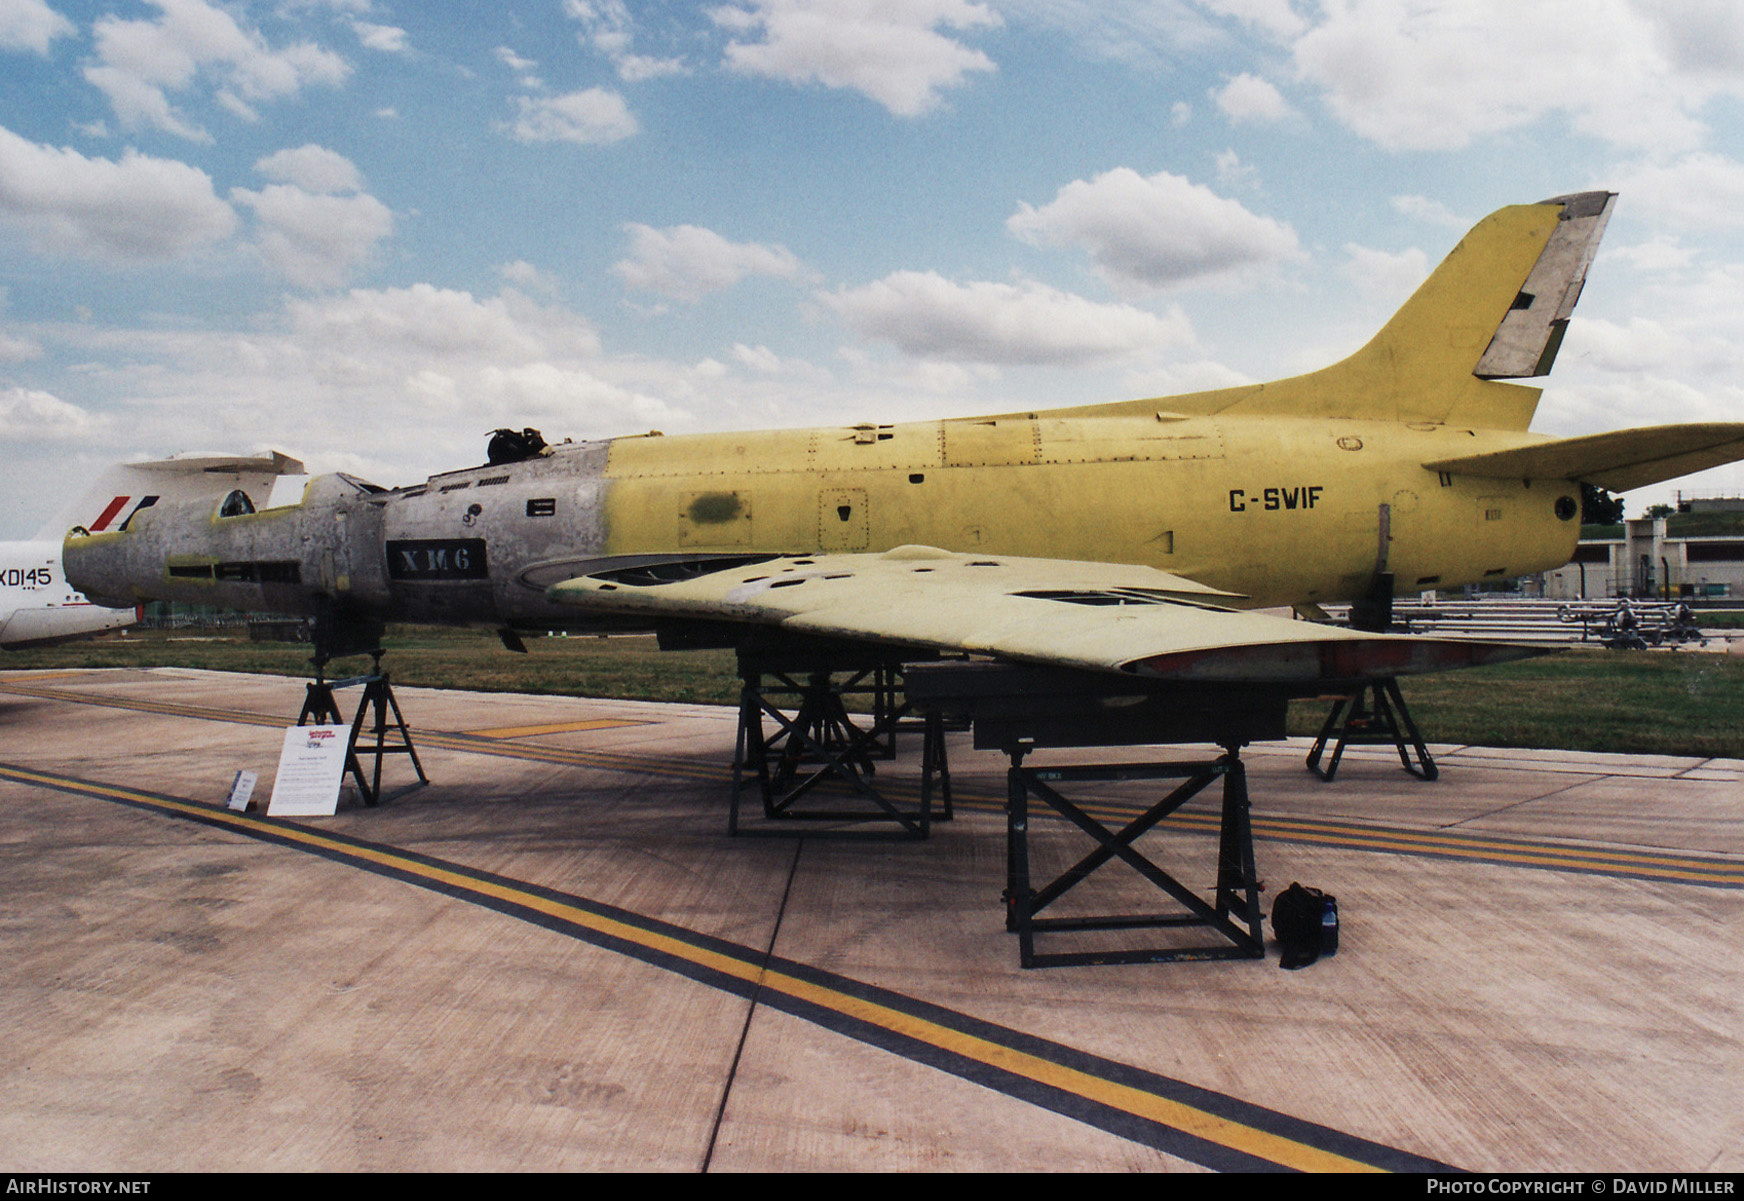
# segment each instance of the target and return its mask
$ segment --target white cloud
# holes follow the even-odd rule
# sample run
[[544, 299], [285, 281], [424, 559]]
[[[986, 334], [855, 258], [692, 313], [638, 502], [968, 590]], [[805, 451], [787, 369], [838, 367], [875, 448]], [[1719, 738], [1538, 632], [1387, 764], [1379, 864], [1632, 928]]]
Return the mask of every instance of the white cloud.
[[257, 171], [277, 184], [258, 192], [234, 188], [231, 198], [252, 208], [261, 227], [257, 243], [262, 257], [292, 283], [307, 290], [342, 285], [356, 268], [369, 260], [377, 243], [393, 233], [393, 213], [374, 197], [362, 192], [364, 181], [355, 164], [339, 153], [311, 143], [265, 156], [255, 164]]
[[31, 339], [15, 338], [0, 331], [0, 362], [21, 362], [40, 358], [43, 352], [41, 344]]
[[1399, 195], [1392, 198], [1391, 205], [1397, 213], [1434, 225], [1464, 232], [1473, 225], [1472, 221], [1453, 212], [1441, 203], [1419, 195]]
[[1265, 33], [1278, 38], [1292, 37], [1304, 31], [1305, 22], [1295, 11], [1290, 0], [1199, 0], [1205, 8], [1221, 15], [1232, 17]]
[[954, 283], [933, 272], [899, 271], [871, 284], [820, 295], [820, 300], [863, 336], [891, 342], [905, 353], [923, 358], [1005, 364], [1080, 364], [1115, 360], [1192, 342], [1190, 323], [1177, 311], [1165, 319], [1132, 306], [1097, 303], [1032, 281]]
[[530, 91], [544, 91], [545, 81], [537, 74], [538, 62], [522, 57], [508, 47], [500, 46], [494, 50], [495, 57], [517, 75], [519, 85]]
[[1213, 90], [1211, 94], [1221, 110], [1234, 122], [1274, 122], [1293, 116], [1295, 111], [1274, 85], [1252, 74], [1243, 73], [1228, 80], [1224, 86]]
[[1128, 373], [1125, 377], [1125, 390], [1128, 395], [1166, 397], [1249, 385], [1255, 382], [1252, 378], [1214, 361], [1200, 360]]
[[1600, 263], [1621, 260], [1640, 272], [1661, 273], [1680, 271], [1689, 267], [1696, 259], [1696, 251], [1681, 244], [1675, 239], [1661, 236], [1643, 243], [1632, 245], [1620, 245], [1601, 252]]
[[1625, 326], [1600, 318], [1582, 318], [1578, 328], [1578, 350], [1585, 364], [1611, 373], [1632, 374], [1647, 372], [1671, 372], [1691, 358], [1695, 350], [1688, 332], [1672, 329], [1652, 318], [1634, 317]]
[[1429, 275], [1428, 255], [1416, 247], [1395, 254], [1354, 244], [1346, 244], [1344, 248], [1347, 258], [1342, 271], [1366, 296], [1390, 302], [1403, 302]]
[[1566, 116], [1580, 132], [1619, 145], [1650, 149], [1689, 149], [1702, 138], [1699, 108], [1716, 92], [1744, 92], [1744, 74], [1735, 66], [1724, 75], [1684, 70], [1676, 59], [1676, 36], [1693, 25], [1671, 14], [1677, 5], [1640, 6], [1627, 0], [1545, 0], [1525, 6], [1509, 0], [1326, 0], [1318, 23], [1294, 43], [1293, 56], [1300, 77], [1323, 88], [1333, 114], [1360, 135], [1390, 149], [1461, 149], [1477, 138], [1526, 126], [1554, 113]]
[[386, 53], [403, 53], [409, 50], [409, 35], [404, 28], [370, 23], [354, 20], [350, 23], [361, 44], [368, 49]]
[[881, 3], [877, 0], [747, 0], [747, 6], [714, 8], [709, 15], [721, 27], [745, 37], [761, 35], [762, 41], [730, 41], [725, 58], [731, 69], [747, 74], [859, 91], [899, 116], [917, 116], [938, 105], [941, 89], [962, 85], [968, 72], [995, 70], [991, 58], [938, 30], [966, 31], [997, 26], [1001, 19], [990, 7], [965, 0], [903, 0], [899, 3]]
[[1156, 288], [1192, 280], [1221, 276], [1299, 257], [1298, 237], [1289, 226], [1255, 214], [1236, 201], [1222, 197], [1182, 177], [1163, 172], [1145, 178], [1125, 167], [1063, 186], [1052, 202], [1037, 209], [1024, 202], [1006, 225], [1015, 236], [1033, 244], [1080, 247], [1089, 253], [1101, 273], [1116, 285]]
[[15, 387], [0, 390], [0, 439], [11, 441], [68, 441], [89, 437], [100, 432], [107, 423], [100, 415], [94, 415], [47, 392]]
[[480, 300], [468, 292], [419, 284], [404, 288], [354, 289], [342, 297], [294, 302], [286, 312], [302, 346], [350, 358], [363, 355], [391, 372], [434, 361], [453, 371], [468, 365], [593, 356], [600, 350], [597, 334], [589, 322], [562, 309], [543, 309], [512, 294]]
[[0, 49], [27, 50], [46, 55], [53, 38], [72, 35], [77, 30], [73, 24], [41, 0], [0, 0]]
[[1254, 184], [1257, 174], [1256, 168], [1242, 162], [1238, 153], [1232, 147], [1214, 155], [1214, 167], [1218, 182], [1227, 186], [1250, 186]]
[[226, 240], [235, 231], [236, 215], [215, 193], [207, 174], [183, 163], [127, 151], [120, 161], [87, 158], [72, 149], [55, 149], [31, 143], [5, 129], [0, 129], [0, 218], [23, 227], [40, 249], [127, 262], [159, 261], [188, 255]]
[[725, 290], [747, 276], [766, 276], [789, 279], [799, 279], [805, 271], [799, 259], [783, 246], [758, 243], [735, 243], [708, 229], [689, 225], [658, 229], [637, 223], [625, 227], [631, 238], [630, 256], [614, 264], [613, 271], [632, 287], [692, 302], [710, 293]]
[[631, 49], [634, 36], [633, 22], [627, 7], [619, 0], [564, 0], [564, 13], [583, 24], [582, 42], [593, 46], [612, 61], [620, 78], [626, 82], [636, 82], [657, 77], [689, 74], [690, 70], [681, 57], [661, 58], [633, 53]]
[[257, 30], [243, 28], [230, 13], [201, 0], [150, 0], [161, 13], [156, 20], [127, 20], [112, 16], [101, 17], [93, 27], [96, 63], [85, 68], [85, 79], [107, 95], [119, 120], [128, 128], [153, 127], [194, 140], [211, 141], [205, 130], [177, 113], [167, 94], [185, 91], [204, 78], [212, 80], [218, 100], [246, 119], [253, 116], [252, 104], [293, 95], [309, 84], [341, 84], [351, 69], [341, 57], [308, 42], [274, 50]]
[[782, 367], [782, 359], [766, 346], [749, 347], [742, 343], [735, 343], [732, 349], [732, 355], [735, 360], [752, 370], [768, 374], [778, 373]]
[[685, 418], [666, 402], [654, 396], [614, 384], [585, 369], [540, 362], [507, 368], [487, 366], [478, 373], [475, 384], [464, 391], [464, 405], [482, 423], [571, 420], [581, 411], [619, 421], [631, 420], [639, 424], [670, 425]]
[[609, 144], [635, 135], [641, 128], [620, 94], [596, 87], [555, 97], [517, 97], [520, 115], [509, 130], [516, 140], [528, 143], [562, 141], [583, 144]]
[[1660, 23], [1671, 62], [1680, 70], [1707, 76], [1734, 77], [1744, 69], [1744, 10], [1733, 0], [1677, 0], [1677, 3], [1652, 5], [1648, 12], [1651, 18]]
[[[999, 0], [999, 12], [1013, 23], [1039, 27], [1052, 35], [1052, 41], [1069, 41], [1076, 52], [1146, 70], [1170, 69], [1185, 56], [1231, 47], [1228, 32], [1217, 18], [1226, 4], [1201, 0], [1145, 0], [1141, 3], [1110, 4], [1103, 0]], [[1261, 6], [1288, 0], [1260, 0]]]
[[274, 182], [293, 184], [309, 192], [327, 194], [360, 191], [363, 183], [360, 172], [350, 160], [340, 154], [311, 143], [298, 148], [282, 150], [258, 160], [255, 169]]
[[525, 260], [518, 260], [498, 266], [498, 274], [503, 280], [517, 287], [536, 291], [549, 295], [555, 295], [559, 289], [559, 282], [555, 276], [541, 270]]
[[680, 58], [658, 58], [647, 56], [625, 54], [616, 56], [614, 60], [620, 78], [627, 82], [637, 82], [652, 78], [685, 75], [690, 74], [690, 67]]
[[0, 431], [26, 444], [54, 437], [84, 437], [111, 456], [186, 450], [191, 430], [201, 445], [243, 449], [272, 446], [305, 459], [315, 471], [344, 470], [392, 484], [482, 458], [485, 436], [494, 426], [540, 424], [552, 440], [694, 424], [687, 405], [700, 394], [687, 369], [635, 357], [603, 358], [597, 333], [584, 317], [560, 306], [540, 306], [510, 289], [493, 298], [422, 284], [291, 300], [251, 321], [247, 331], [54, 325], [32, 329], [81, 362], [81, 410], [30, 391], [0, 392]]
[[275, 184], [260, 190], [232, 189], [231, 199], [252, 209], [261, 228], [257, 244], [265, 260], [298, 287], [313, 289], [337, 286], [344, 283], [355, 269], [369, 259], [377, 243], [393, 232], [393, 213], [369, 194], [341, 196], [315, 194], [293, 185]]
[[1612, 186], [1619, 194], [1618, 205], [1625, 206], [1630, 217], [1663, 227], [1700, 231], [1744, 226], [1744, 163], [1713, 153], [1694, 153], [1672, 161], [1646, 161], [1618, 168]]
[[781, 378], [826, 389], [834, 382], [829, 370], [801, 358], [783, 357], [764, 344], [750, 346], [742, 342], [735, 342], [729, 353], [734, 362], [756, 376], [772, 379]]

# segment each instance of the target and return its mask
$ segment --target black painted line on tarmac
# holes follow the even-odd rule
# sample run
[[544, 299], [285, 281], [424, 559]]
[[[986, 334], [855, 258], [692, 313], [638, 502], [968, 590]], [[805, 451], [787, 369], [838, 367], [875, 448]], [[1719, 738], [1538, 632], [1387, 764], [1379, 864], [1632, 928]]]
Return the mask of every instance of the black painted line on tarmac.
[[1221, 1170], [1277, 1170], [1446, 1172], [1441, 1163], [849, 978], [605, 904], [415, 852], [278, 820], [214, 808], [182, 798], [1, 764], [2, 779], [192, 821], [304, 852], [493, 910], [748, 999], [757, 1000], [827, 1029], [1205, 1167]]

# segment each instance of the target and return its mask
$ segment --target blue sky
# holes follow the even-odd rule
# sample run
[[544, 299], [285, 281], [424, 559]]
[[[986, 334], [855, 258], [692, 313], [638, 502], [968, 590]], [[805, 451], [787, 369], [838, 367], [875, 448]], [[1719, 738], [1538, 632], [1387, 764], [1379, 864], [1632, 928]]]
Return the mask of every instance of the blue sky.
[[[1361, 344], [1478, 218], [1497, 207], [1600, 186], [1620, 193], [1618, 208], [1533, 428], [1556, 435], [1744, 415], [1744, 10], [1732, 0], [1544, 0], [1528, 6], [1501, 0], [729, 0], [699, 5], [583, 0], [422, 1], [0, 0], [0, 537], [27, 537], [98, 463], [181, 451], [277, 449], [390, 486], [480, 460], [491, 428], [533, 425], [552, 438], [935, 417], [1179, 392], [1280, 376], [1332, 362]], [[1633, 495], [1632, 510], [1681, 488], [1744, 493], [1736, 466]]]

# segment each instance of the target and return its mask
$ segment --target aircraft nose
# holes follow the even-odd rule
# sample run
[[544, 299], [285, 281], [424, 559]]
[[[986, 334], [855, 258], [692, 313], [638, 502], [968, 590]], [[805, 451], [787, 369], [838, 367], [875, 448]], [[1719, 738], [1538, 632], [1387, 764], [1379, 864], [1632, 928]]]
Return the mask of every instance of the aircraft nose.
[[130, 607], [137, 599], [128, 579], [126, 568], [126, 533], [95, 535], [74, 532], [67, 536], [62, 547], [63, 568], [68, 584], [96, 604], [112, 607]]

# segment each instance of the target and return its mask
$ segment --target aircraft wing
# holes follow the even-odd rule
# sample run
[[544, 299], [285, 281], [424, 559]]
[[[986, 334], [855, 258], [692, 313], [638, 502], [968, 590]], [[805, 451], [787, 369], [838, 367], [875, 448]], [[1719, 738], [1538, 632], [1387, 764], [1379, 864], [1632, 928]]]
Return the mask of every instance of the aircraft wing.
[[1487, 663], [1542, 653], [1538, 649], [1355, 631], [1229, 607], [1241, 598], [1165, 572], [1138, 566], [957, 553], [913, 545], [881, 553], [737, 559], [721, 569], [668, 580], [638, 569], [599, 572], [553, 585], [552, 598], [601, 613], [630, 614], [655, 619], [750, 623], [812, 635], [975, 653], [1023, 662], [1180, 681], [1300, 685], [1369, 679]]
[[1548, 440], [1521, 447], [1424, 463], [1428, 470], [1493, 478], [1575, 480], [1622, 492], [1744, 459], [1744, 423], [1695, 423], [1637, 428], [1593, 435]]

